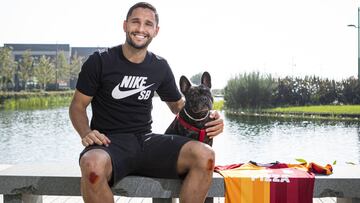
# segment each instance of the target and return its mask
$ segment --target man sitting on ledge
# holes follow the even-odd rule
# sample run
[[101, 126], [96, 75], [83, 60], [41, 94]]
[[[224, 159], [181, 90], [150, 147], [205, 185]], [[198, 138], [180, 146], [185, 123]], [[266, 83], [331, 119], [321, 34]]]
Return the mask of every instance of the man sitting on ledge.
[[[102, 52], [96, 52], [88, 58], [81, 70], [73, 99], [69, 109], [70, 117], [74, 127], [81, 137], [82, 144], [86, 147], [80, 155], [81, 179], [81, 192], [85, 202], [114, 202], [111, 186], [129, 174], [166, 178], [184, 178], [180, 194], [180, 202], [199, 203], [204, 201], [211, 183], [215, 159], [214, 151], [207, 145], [182, 136], [155, 134], [151, 132], [151, 121], [152, 98], [156, 90], [162, 101], [166, 102], [173, 113], [177, 114], [184, 106], [184, 101], [176, 85], [173, 74], [166, 60], [148, 51], [147, 47], [159, 31], [159, 19], [156, 9], [148, 3], [142, 2], [136, 4], [130, 8], [123, 24], [123, 29], [126, 35], [125, 43]], [[223, 122], [218, 113], [214, 112], [211, 116], [216, 120], [207, 123], [207, 135], [213, 137], [223, 132]], [[92, 108], [92, 119], [89, 127], [86, 109], [91, 102]]]

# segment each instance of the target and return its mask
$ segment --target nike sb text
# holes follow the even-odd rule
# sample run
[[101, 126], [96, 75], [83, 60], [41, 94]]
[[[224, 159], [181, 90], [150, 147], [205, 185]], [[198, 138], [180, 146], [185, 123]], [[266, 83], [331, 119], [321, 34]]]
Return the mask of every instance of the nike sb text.
[[129, 88], [137, 88], [144, 87], [146, 83], [147, 77], [131, 76], [124, 76], [124, 77], [121, 83], [120, 87]]
[[[154, 83], [146, 86], [145, 87], [146, 83], [147, 77], [135, 76], [124, 76], [122, 82], [115, 86], [112, 92], [112, 97], [115, 99], [121, 99], [140, 93], [140, 96], [137, 98], [140, 100], [146, 100], [150, 97], [151, 91], [152, 90], [145, 90], [154, 85]], [[126, 88], [130, 90], [121, 90], [118, 88]]]

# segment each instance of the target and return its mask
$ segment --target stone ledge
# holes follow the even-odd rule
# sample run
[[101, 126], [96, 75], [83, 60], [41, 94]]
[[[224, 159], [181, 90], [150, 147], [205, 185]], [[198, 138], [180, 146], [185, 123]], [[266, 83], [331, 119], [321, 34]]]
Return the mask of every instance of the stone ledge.
[[[0, 167], [0, 193], [8, 196], [21, 194], [42, 195], [55, 195], [76, 196], [80, 196], [80, 168], [76, 165], [60, 165], [50, 164], [42, 165], [16, 165], [4, 167]], [[316, 175], [315, 180], [314, 197], [329, 197], [352, 198], [360, 198], [360, 167], [349, 165], [347, 166], [334, 166], [334, 174], [328, 176]], [[174, 198], [178, 197], [182, 180], [176, 179], [167, 179], [132, 176], [128, 176], [122, 180], [112, 188], [115, 195], [130, 197]], [[224, 182], [222, 176], [214, 172], [213, 182], [208, 195], [210, 197], [224, 197]]]

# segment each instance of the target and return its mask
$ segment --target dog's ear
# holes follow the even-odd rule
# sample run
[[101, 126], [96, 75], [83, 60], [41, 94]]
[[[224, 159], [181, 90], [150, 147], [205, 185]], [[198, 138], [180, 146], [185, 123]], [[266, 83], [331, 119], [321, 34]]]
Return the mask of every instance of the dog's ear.
[[180, 81], [180, 89], [183, 94], [184, 94], [188, 91], [191, 86], [191, 84], [189, 80], [184, 76], [181, 76]]
[[208, 72], [204, 72], [201, 78], [201, 84], [202, 84], [208, 87], [209, 88], [211, 88], [211, 78], [209, 73]]

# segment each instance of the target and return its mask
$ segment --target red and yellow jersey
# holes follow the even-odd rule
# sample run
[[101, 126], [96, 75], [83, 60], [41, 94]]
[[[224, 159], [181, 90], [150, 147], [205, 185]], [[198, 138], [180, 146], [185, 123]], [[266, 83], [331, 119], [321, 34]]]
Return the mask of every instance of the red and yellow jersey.
[[260, 165], [254, 162], [250, 162], [245, 164], [236, 164], [225, 166], [219, 166], [214, 169], [224, 177], [225, 185], [225, 203], [312, 203], [314, 184], [314, 173], [310, 172], [306, 165], [300, 164], [285, 164], [279, 163]]

